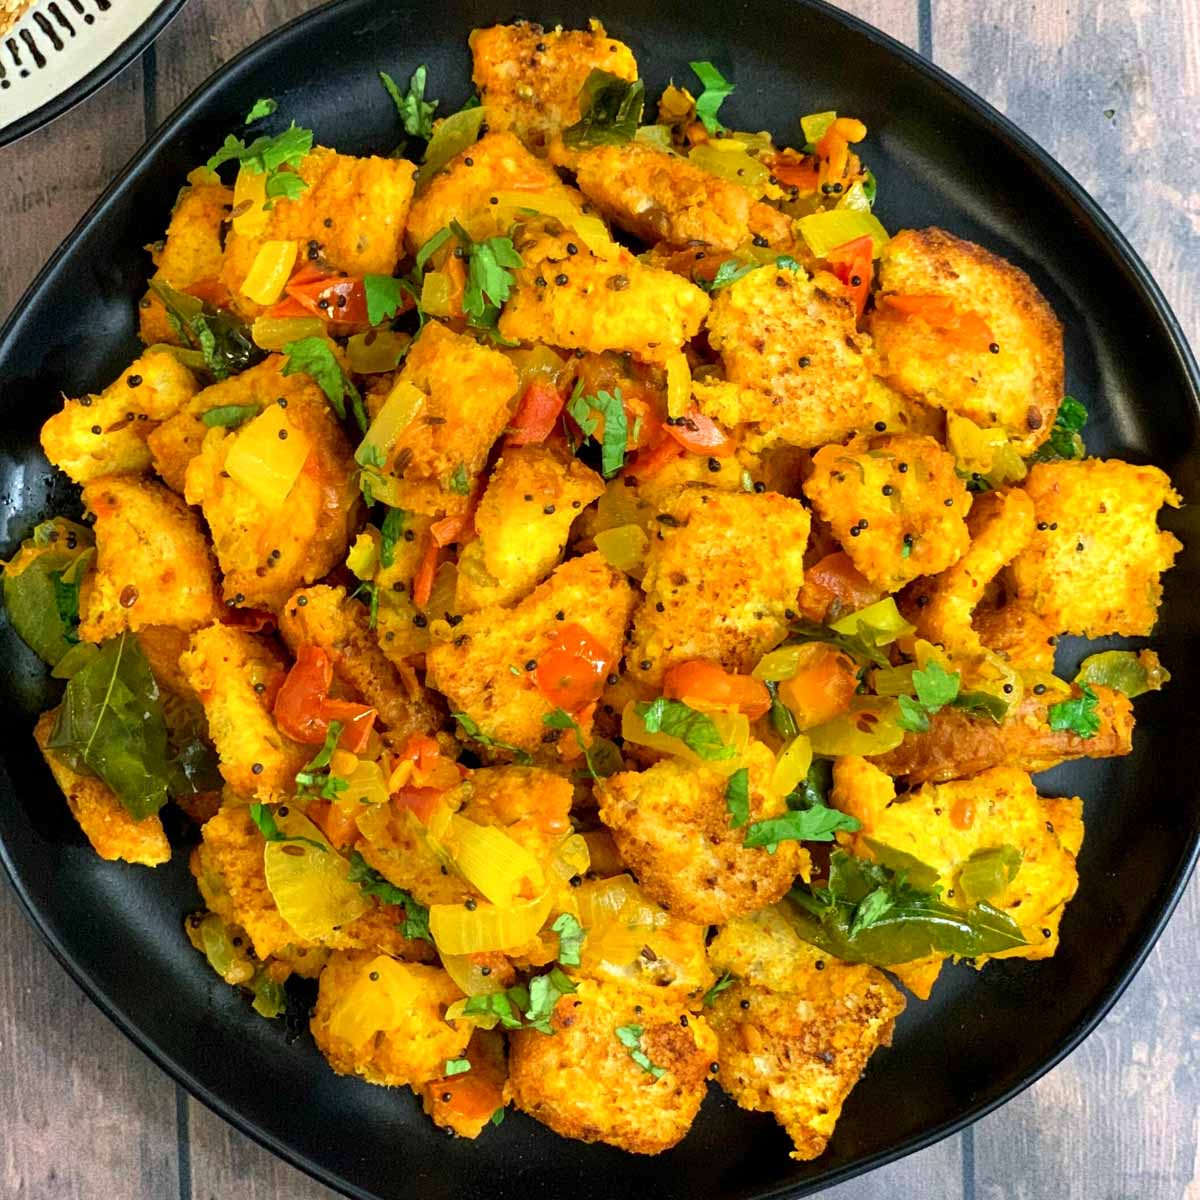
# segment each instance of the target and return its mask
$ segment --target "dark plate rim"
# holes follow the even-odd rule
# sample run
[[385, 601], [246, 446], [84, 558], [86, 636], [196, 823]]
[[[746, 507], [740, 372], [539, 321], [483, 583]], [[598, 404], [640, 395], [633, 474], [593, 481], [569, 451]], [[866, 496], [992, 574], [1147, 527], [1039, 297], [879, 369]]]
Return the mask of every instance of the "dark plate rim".
[[[82, 79], [10, 125], [0, 127], [0, 148], [11, 144], [58, 118], [89, 97], [129, 65], [149, 47], [183, 7], [185, 0], [162, 0], [151, 16]], [[79, 224], [84, 224], [92, 214], [90, 209]], [[124, 171], [114, 184], [124, 177]], [[75, 237], [74, 229], [68, 240]]]
[[[998, 136], [1111, 246], [1133, 287], [1141, 292], [1169, 337], [1182, 376], [1188, 381], [1194, 407], [1200, 408], [1200, 368], [1178, 320], [1153, 276], [1122, 232], [1077, 180], [1031, 137], [980, 96], [924, 56], [861, 19], [823, 0], [791, 0], [797, 7], [813, 10], [864, 37], [928, 78], [961, 105], [978, 113]], [[1193, 836], [1173, 876], [1163, 883], [1164, 895], [1156, 915], [1141, 932], [1138, 949], [1126, 967], [1098, 996], [1094, 1007], [1063, 1040], [1058, 1049], [1023, 1080], [994, 1095], [987, 1095], [958, 1115], [895, 1146], [835, 1169], [819, 1181], [784, 1186], [762, 1193], [759, 1200], [790, 1200], [844, 1182], [925, 1148], [972, 1125], [1031, 1086], [1070, 1055], [1105, 1018], [1141, 968], [1175, 910], [1200, 857], [1200, 831]], [[45, 926], [2, 841], [0, 862], [22, 907], [57, 960], [96, 1006], [159, 1067], [211, 1110], [265, 1148], [334, 1190], [358, 1200], [380, 1200], [376, 1193], [364, 1191], [242, 1116], [139, 1029], [136, 1019], [109, 999], [101, 982], [83, 969], [53, 932]], [[216, 70], [176, 108], [92, 205], [35, 278], [0, 329], [0, 348], [21, 335], [29, 300], [51, 282], [78, 235], [102, 218], [113, 198], [143, 166], [149, 155], [171, 139], [185, 124], [194, 106], [232, 73], [267, 53], [275, 38], [326, 18], [343, 0], [331, 0], [266, 34]], [[184, 0], [168, 0], [163, 11], [180, 7]], [[159, 16], [158, 29], [170, 18]]]

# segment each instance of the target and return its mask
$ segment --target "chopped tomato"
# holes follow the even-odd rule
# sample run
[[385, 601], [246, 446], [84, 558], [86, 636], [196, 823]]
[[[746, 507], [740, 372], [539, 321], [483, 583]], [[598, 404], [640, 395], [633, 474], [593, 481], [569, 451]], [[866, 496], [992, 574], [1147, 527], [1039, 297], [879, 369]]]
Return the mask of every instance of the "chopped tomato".
[[783, 187], [794, 188], [801, 192], [808, 193], [816, 191], [819, 183], [819, 175], [815, 158], [805, 158], [799, 161], [779, 158], [768, 164], [772, 175]]
[[356, 838], [358, 830], [352, 815], [347, 814], [341, 807], [328, 801], [316, 800], [310, 801], [305, 811], [305, 815], [316, 824], [336, 849], [346, 846]]
[[444, 793], [440, 789], [424, 787], [400, 787], [392, 796], [397, 807], [410, 809], [421, 823], [427, 825]]
[[727, 457], [734, 454], [735, 448], [733, 441], [713, 420], [697, 410], [692, 410], [681, 417], [674, 423], [668, 422], [665, 426], [666, 432], [688, 452], [715, 457]]
[[270, 318], [306, 318], [312, 315], [308, 307], [292, 297], [287, 296], [266, 310], [265, 315]]
[[274, 719], [281, 732], [293, 740], [304, 744], [319, 745], [325, 741], [331, 719], [342, 723], [343, 731], [339, 739], [339, 747], [356, 753], [364, 747], [377, 715], [375, 709], [349, 701], [329, 699], [328, 693], [332, 680], [332, 662], [327, 652], [319, 647], [311, 645], [300, 647], [296, 662], [287, 675], [276, 696], [273, 708]]
[[518, 446], [544, 442], [553, 430], [566, 400], [548, 379], [535, 377], [528, 385], [520, 401], [507, 438], [508, 444]]
[[401, 760], [411, 761], [421, 773], [427, 773], [432, 770], [441, 756], [441, 749], [435, 738], [422, 733], [413, 733], [406, 740], [398, 754]]
[[873, 273], [873, 241], [870, 235], [864, 235], [831, 250], [826, 257], [826, 262], [833, 274], [846, 286], [855, 302], [857, 315], [861, 316], [865, 308]]
[[554, 641], [540, 657], [535, 674], [539, 691], [550, 704], [572, 714], [600, 697], [608, 670], [608, 655], [602, 646], [580, 625], [570, 622], [557, 627]]
[[450, 516], [433, 523], [430, 529], [434, 543], [440, 548], [460, 540], [462, 534], [469, 524], [467, 517], [463, 516]]
[[634, 478], [647, 478], [658, 472], [669, 462], [678, 457], [684, 452], [682, 446], [672, 437], [664, 436], [658, 444], [638, 450], [633, 459], [625, 468], [626, 473]]
[[913, 295], [888, 294], [877, 299], [877, 306], [885, 311], [890, 311], [905, 319], [915, 318], [923, 321], [932, 328], [961, 343], [965, 348], [978, 352], [986, 351], [995, 342], [991, 329], [977, 312], [960, 310], [948, 299], [942, 296], [929, 294]]
[[669, 667], [663, 678], [663, 694], [669, 698], [697, 702], [697, 706], [725, 711], [740, 711], [751, 719], [757, 719], [769, 711], [771, 704], [769, 692], [764, 684], [748, 676], [729, 673], [715, 663], [702, 660], [694, 660]]
[[835, 646], [815, 641], [805, 647], [795, 675], [777, 685], [779, 698], [792, 714], [801, 730], [809, 729], [831, 720], [849, 708], [858, 686], [857, 667], [853, 659]]
[[297, 283], [294, 276], [285, 289], [287, 296], [296, 301], [310, 313], [325, 320], [353, 324], [369, 324], [364, 282], [361, 278], [346, 276], [336, 277], [322, 276], [310, 282], [304, 281]]
[[818, 623], [826, 623], [846, 614], [868, 606], [883, 598], [884, 593], [872, 585], [854, 566], [848, 555], [841, 550], [827, 556], [806, 570], [804, 582], [798, 597], [798, 607], [807, 618]]
[[414, 604], [421, 610], [428, 604], [432, 591], [438, 563], [439, 545], [435, 537], [431, 535], [430, 540], [413, 579], [411, 593]]

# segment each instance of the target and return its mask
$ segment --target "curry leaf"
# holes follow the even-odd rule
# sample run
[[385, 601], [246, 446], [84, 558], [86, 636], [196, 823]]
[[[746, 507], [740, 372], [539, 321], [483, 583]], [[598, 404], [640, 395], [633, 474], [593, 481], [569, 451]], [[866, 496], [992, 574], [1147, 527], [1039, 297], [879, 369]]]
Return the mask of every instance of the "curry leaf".
[[562, 136], [565, 145], [573, 149], [581, 149], [602, 145], [620, 145], [631, 141], [635, 135], [642, 116], [645, 100], [645, 87], [641, 80], [630, 81], [599, 69], [593, 69], [587, 77], [579, 94], [580, 121], [564, 130]]

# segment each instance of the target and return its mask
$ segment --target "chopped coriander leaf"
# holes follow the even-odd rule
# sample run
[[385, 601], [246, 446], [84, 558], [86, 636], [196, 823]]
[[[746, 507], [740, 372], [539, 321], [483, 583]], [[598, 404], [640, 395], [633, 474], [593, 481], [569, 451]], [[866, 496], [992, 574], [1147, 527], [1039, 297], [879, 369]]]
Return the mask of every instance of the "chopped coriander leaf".
[[451, 714], [468, 736], [486, 748], [502, 750], [513, 754], [515, 762], [521, 765], [529, 765], [532, 761], [531, 755], [523, 749], [491, 737], [483, 732], [475, 720], [464, 712], [452, 712]]
[[415, 257], [415, 264], [418, 272], [422, 271], [428, 261], [446, 241], [454, 235], [452, 230], [448, 227], [444, 227], [429, 238], [417, 251]]
[[[569, 729], [573, 731], [578, 745], [583, 753], [588, 772], [595, 781], [622, 768], [615, 766], [615, 770], [600, 770], [592, 748], [585, 741], [581, 727], [570, 715], [560, 708], [557, 708], [543, 717], [543, 724], [552, 729], [565, 730]], [[606, 767], [613, 764], [603, 763]], [[616, 758], [619, 762], [619, 753]]]
[[234, 428], [259, 412], [258, 406], [252, 405], [224, 405], [209, 410], [201, 415], [201, 422], [209, 428], [216, 427]]
[[329, 722], [326, 737], [321, 747], [314, 756], [304, 767], [304, 771], [313, 771], [326, 768], [329, 764], [343, 729], [342, 722], [334, 720]]
[[745, 825], [749, 818], [749, 768], [743, 767], [735, 771], [728, 779], [725, 792], [725, 803], [731, 819], [731, 828], [737, 829]]
[[295, 842], [310, 845], [324, 852], [327, 848], [321, 842], [302, 836], [287, 836], [279, 829], [272, 809], [261, 803], [252, 803], [249, 807], [249, 814], [265, 840], [269, 842]]
[[428, 140], [433, 134], [433, 115], [440, 101], [426, 101], [424, 97], [427, 74], [426, 65], [420, 65], [410, 78], [406, 92], [402, 93], [396, 83], [386, 72], [380, 71], [379, 78], [394, 103], [406, 134]]
[[633, 140], [641, 120], [645, 101], [645, 87], [641, 80], [628, 81], [603, 70], [592, 69], [579, 93], [580, 121], [564, 130], [562, 136], [564, 144], [574, 150], [604, 145], [620, 145]]
[[550, 1034], [554, 1032], [550, 1021], [558, 1001], [564, 995], [577, 991], [577, 985], [558, 968], [554, 967], [546, 974], [534, 977], [529, 984], [529, 1006], [524, 1015], [532, 1027], [546, 1034]]
[[921, 733], [927, 732], [931, 727], [929, 718], [923, 706], [911, 697], [902, 695], [896, 698], [901, 712], [896, 721], [902, 729], [908, 732]]
[[1087, 683], [1080, 683], [1081, 696], [1051, 705], [1048, 710], [1048, 718], [1050, 729], [1057, 731], [1070, 731], [1085, 739], [1093, 738], [1100, 730], [1101, 722], [1097, 709], [1098, 705], [1098, 696]]
[[417, 901], [406, 891], [390, 883], [383, 875], [371, 868], [357, 850], [352, 850], [350, 856], [350, 868], [346, 877], [349, 882], [357, 883], [364, 892], [377, 898], [384, 903], [402, 907], [404, 911], [404, 920], [398, 928], [407, 939], [433, 941], [428, 924], [429, 918], [428, 908]]
[[523, 1026], [509, 993], [514, 989], [509, 989], [509, 992], [482, 994], [470, 997], [464, 1007], [464, 1015], [473, 1016], [494, 1016], [505, 1029], [518, 1029]]
[[1011, 706], [1010, 702], [1001, 696], [981, 691], [972, 691], [959, 694], [950, 705], [967, 713], [986, 717], [998, 724], [1002, 722], [1008, 713]]
[[935, 661], [931, 659], [925, 669], [913, 671], [913, 682], [917, 698], [925, 709], [932, 713], [954, 700], [958, 695], [961, 676], [956, 672], [948, 672]]
[[464, 463], [459, 462], [450, 480], [449, 489], [453, 493], [464, 496], [469, 494], [471, 489], [470, 479]]
[[831, 842], [836, 831], [854, 832], [861, 828], [861, 823], [854, 817], [823, 805], [816, 805], [807, 809], [791, 810], [781, 816], [756, 822], [748, 827], [744, 841], [746, 848], [764, 848], [773, 855], [779, 843], [786, 840]]
[[630, 1056], [635, 1063], [657, 1080], [663, 1076], [666, 1072], [665, 1068], [653, 1064], [642, 1048], [642, 1039], [644, 1028], [638, 1025], [619, 1026], [615, 1031], [617, 1038], [630, 1052]]
[[522, 258], [515, 250], [511, 238], [496, 236], [476, 244], [458, 223], [454, 222], [451, 227], [469, 253], [467, 276], [463, 297], [463, 310], [472, 323], [487, 322], [488, 309], [498, 309], [509, 297], [514, 280], [511, 270], [524, 266]]
[[1031, 461], [1047, 461], [1055, 459], [1081, 459], [1085, 453], [1085, 448], [1080, 434], [1088, 419], [1088, 412], [1085, 406], [1073, 397], [1067, 395], [1062, 400], [1048, 439], [1031, 457]]
[[710, 292], [718, 290], [735, 282], [759, 267], [759, 263], [746, 263], [734, 258], [730, 258], [721, 263], [711, 282], [702, 285]]
[[265, 193], [268, 202], [264, 206], [269, 210], [272, 206], [271, 202], [281, 198], [295, 201], [308, 185], [299, 175], [292, 171], [280, 170], [268, 177], [265, 187]]
[[612, 478], [623, 468], [628, 442], [628, 422], [619, 386], [611, 393], [602, 390], [593, 395], [584, 395], [578, 384], [566, 408], [587, 438], [593, 437], [602, 419], [604, 424], [601, 445], [602, 472], [605, 478]]
[[800, 264], [795, 258], [789, 255], [784, 255], [776, 258], [775, 263], [777, 268], [790, 270], [794, 273], [800, 271]]
[[396, 544], [402, 535], [408, 514], [405, 510], [397, 508], [389, 508], [384, 516], [380, 530], [379, 561], [382, 567], [389, 568], [394, 565]]
[[369, 274], [364, 277], [364, 290], [370, 325], [377, 325], [395, 316], [403, 306], [404, 292], [399, 280], [390, 276]]
[[727, 80], [712, 63], [701, 61], [688, 64], [703, 86], [703, 90], [696, 101], [696, 115], [711, 136], [723, 132], [725, 128], [717, 118], [717, 114], [723, 102], [735, 89], [735, 85]]
[[490, 1119], [490, 1123], [495, 1126], [502, 1124], [505, 1118], [505, 1109], [502, 1105], [494, 1111]]
[[244, 125], [250, 125], [273, 114], [278, 108], [278, 102], [271, 98], [261, 98], [256, 101], [247, 114], [244, 120]]
[[724, 744], [714, 723], [708, 715], [693, 709], [681, 701], [662, 697], [650, 702], [638, 702], [635, 710], [648, 732], [665, 734], [677, 738], [700, 757], [709, 761], [728, 759], [734, 755], [734, 748]]
[[733, 985], [735, 981], [729, 972], [725, 971], [702, 996], [702, 1007], [712, 1007], [718, 995]]
[[563, 912], [551, 926], [551, 930], [559, 935], [559, 948], [558, 961], [566, 966], [579, 966], [581, 961], [581, 948], [586, 935], [579, 921], [572, 914]]
[[256, 174], [274, 172], [284, 165], [297, 166], [306, 154], [311, 150], [313, 137], [312, 131], [298, 127], [293, 122], [289, 128], [278, 135], [257, 137], [248, 147], [240, 138], [229, 134], [222, 146], [207, 162], [208, 169], [215, 170], [226, 162], [235, 161]]
[[288, 375], [299, 372], [308, 374], [321, 388], [340, 420], [346, 417], [346, 399], [349, 398], [355, 419], [363, 433], [367, 431], [368, 423], [360, 394], [344, 373], [335, 356], [330, 342], [322, 336], [311, 336], [286, 344], [283, 349], [287, 359], [281, 373]]
[[451, 1077], [471, 1071], [471, 1065], [468, 1059], [464, 1058], [445, 1060], [444, 1077]]

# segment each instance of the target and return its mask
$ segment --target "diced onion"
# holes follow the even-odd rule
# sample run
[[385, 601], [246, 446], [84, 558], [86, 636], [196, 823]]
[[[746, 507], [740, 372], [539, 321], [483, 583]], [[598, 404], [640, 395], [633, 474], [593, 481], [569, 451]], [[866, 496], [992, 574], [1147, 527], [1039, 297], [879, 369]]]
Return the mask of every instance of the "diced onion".
[[283, 318], [257, 317], [251, 327], [251, 338], [259, 348], [269, 351], [280, 351], [291, 342], [312, 336], [322, 336], [325, 324], [317, 317], [289, 317]]
[[257, 304], [267, 305], [275, 303], [282, 294], [295, 264], [298, 246], [295, 241], [265, 241], [259, 249], [250, 270], [241, 286], [242, 293]]
[[364, 461], [363, 450], [369, 447], [377, 451], [380, 458], [386, 460], [399, 435], [415, 420], [427, 401], [425, 393], [406, 380], [400, 380], [394, 385], [368, 429], [358, 450], [357, 455], [360, 461]]
[[889, 240], [889, 235], [879, 220], [870, 211], [858, 211], [851, 209], [831, 209], [812, 213], [797, 220], [797, 226], [815, 257], [824, 259], [831, 250], [865, 235], [872, 236], [874, 256], [878, 257]]
[[520, 897], [544, 888], [545, 878], [541, 865], [532, 854], [497, 827], [478, 824], [456, 814], [451, 818], [446, 844], [458, 871], [468, 882], [494, 904], [507, 907]]
[[961, 471], [980, 475], [995, 487], [1019, 481], [1025, 477], [1027, 469], [1023, 460], [1011, 444], [1005, 431], [999, 428], [985, 429], [964, 417], [947, 414], [947, 446], [956, 459], [957, 466]]
[[266, 508], [276, 509], [282, 506], [300, 474], [310, 450], [310, 443], [304, 432], [290, 425], [283, 409], [273, 403], [234, 434], [234, 443], [226, 458], [225, 469], [232, 478]]
[[649, 541], [647, 535], [639, 525], [631, 524], [602, 531], [595, 535], [596, 548], [610, 565], [636, 578], [644, 573], [644, 560]]
[[691, 407], [692, 389], [691, 371], [686, 356], [681, 352], [675, 352], [668, 357], [665, 364], [667, 381], [667, 399], [668, 415], [672, 418], [682, 417]]
[[[335, 852], [315, 824], [292, 806], [285, 813], [276, 808], [275, 817], [279, 829], [290, 838], [301, 837], [310, 841], [271, 841], [264, 847], [264, 867], [267, 886], [284, 921], [302, 938], [319, 942], [335, 930], [367, 912], [372, 904], [371, 898], [347, 878], [349, 867], [347, 860]], [[320, 849], [308, 842], [319, 842]]]
[[373, 580], [378, 564], [378, 550], [379, 544], [378, 535], [375, 530], [368, 528], [358, 534], [347, 555], [346, 566], [358, 580]]
[[421, 310], [428, 315], [445, 318], [455, 315], [452, 302], [452, 289], [450, 277], [444, 270], [433, 270], [424, 275], [420, 305]]
[[464, 904], [435, 904], [430, 907], [430, 930], [439, 953], [456, 955], [513, 950], [524, 946], [536, 936], [551, 911], [552, 894], [548, 890], [542, 896], [503, 907], [480, 901], [471, 910]]
[[753, 678], [766, 682], [778, 682], [789, 679], [796, 675], [801, 663], [805, 661], [814, 653], [811, 647], [831, 645], [833, 643], [807, 642], [787, 645], [769, 652], [762, 657], [751, 673]]
[[347, 787], [339, 795], [337, 803], [341, 808], [357, 815], [363, 806], [370, 805], [374, 806], [386, 805], [391, 798], [379, 763], [361, 758], [352, 772], [345, 776]]
[[266, 173], [253, 171], [243, 166], [239, 171], [234, 187], [233, 210], [237, 213], [232, 222], [233, 231], [240, 237], [254, 238], [264, 233], [271, 216], [266, 207]]
[[588, 844], [583, 835], [575, 833], [567, 836], [556, 850], [551, 865], [554, 874], [561, 879], [568, 880], [574, 877], [584, 875], [591, 869], [591, 859]]
[[896, 721], [897, 707], [895, 701], [886, 699], [865, 699], [832, 720], [806, 731], [813, 753], [824, 757], [859, 756], [865, 757], [885, 753], [897, 747], [903, 741], [904, 732]]
[[855, 636], [863, 626], [869, 628], [879, 645], [888, 644], [915, 631], [915, 627], [905, 620], [899, 611], [893, 597], [889, 596], [884, 599], [852, 613], [832, 623], [830, 628], [844, 636]]
[[405, 964], [384, 955], [379, 955], [362, 966], [356, 979], [337, 1000], [330, 1014], [329, 1031], [332, 1036], [349, 1043], [358, 1050], [378, 1033], [386, 1033], [399, 1027], [406, 1019], [415, 1003], [419, 1003], [423, 989], [420, 977]]
[[807, 143], [815, 146], [822, 138], [837, 118], [837, 111], [827, 111], [806, 115], [801, 118], [801, 128]]
[[506, 990], [497, 972], [489, 969], [484, 974], [487, 964], [475, 962], [473, 956], [442, 954], [441, 959], [443, 967], [466, 997], [482, 994], [493, 994]]
[[771, 781], [771, 787], [779, 795], [787, 795], [796, 789], [806, 776], [812, 762], [813, 754], [811, 742], [807, 736], [800, 734], [787, 743], [779, 752]]
[[348, 339], [346, 350], [347, 362], [352, 372], [359, 374], [375, 374], [384, 373], [395, 368], [411, 342], [410, 334], [385, 330], [373, 330], [366, 333], [354, 335]]
[[688, 155], [689, 162], [712, 174], [740, 185], [757, 197], [761, 196], [769, 181], [770, 172], [766, 166], [748, 153], [742, 143], [733, 139], [715, 139], [696, 145]]
[[556, 219], [564, 226], [572, 230], [599, 256], [605, 257], [604, 252], [614, 246], [611, 236], [603, 220], [596, 215], [583, 213], [571, 200], [569, 194], [556, 189], [540, 192], [498, 191], [496, 195], [498, 206], [489, 206], [504, 216], [506, 208], [516, 218], [531, 212]]

